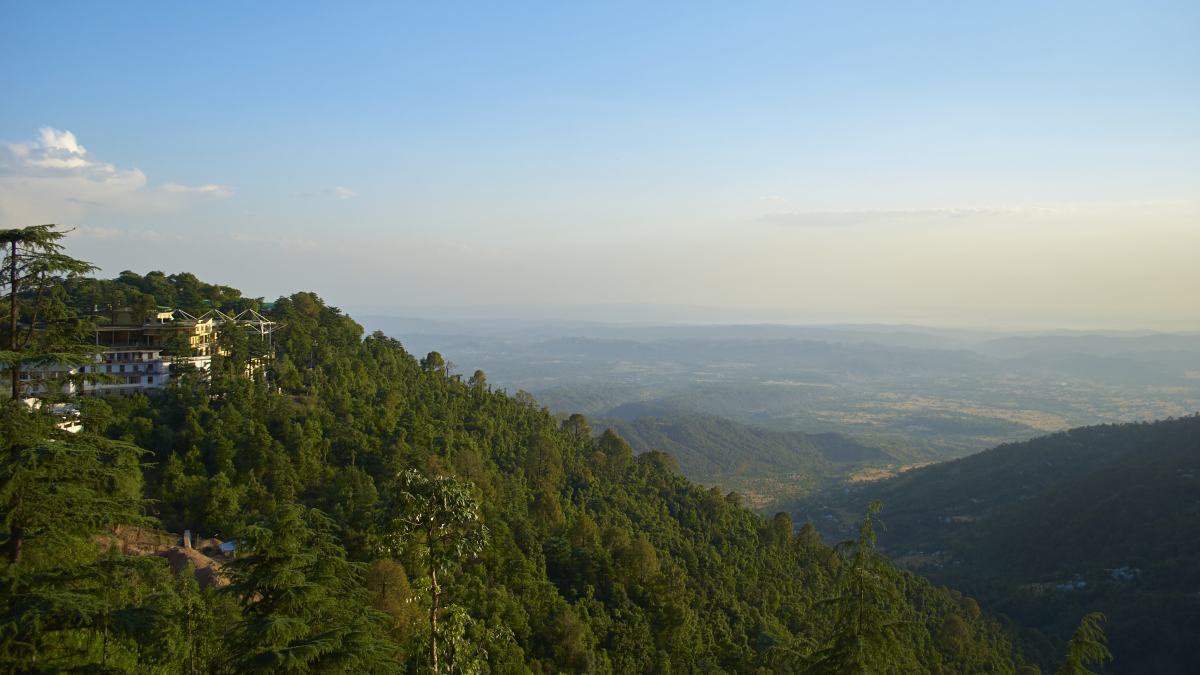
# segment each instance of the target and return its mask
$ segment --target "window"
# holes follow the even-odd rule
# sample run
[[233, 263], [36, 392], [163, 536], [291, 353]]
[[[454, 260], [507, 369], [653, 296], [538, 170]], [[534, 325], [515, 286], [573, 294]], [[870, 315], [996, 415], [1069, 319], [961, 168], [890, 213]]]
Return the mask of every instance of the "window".
[[124, 365], [120, 365], [119, 368], [119, 372], [125, 372], [125, 367]]
[[152, 376], [148, 376], [147, 379], [147, 383], [149, 384], [153, 384], [154, 382], [154, 377]]
[[109, 365], [107, 366], [106, 367], [106, 372], [108, 373], [112, 373], [112, 367], [113, 366]]

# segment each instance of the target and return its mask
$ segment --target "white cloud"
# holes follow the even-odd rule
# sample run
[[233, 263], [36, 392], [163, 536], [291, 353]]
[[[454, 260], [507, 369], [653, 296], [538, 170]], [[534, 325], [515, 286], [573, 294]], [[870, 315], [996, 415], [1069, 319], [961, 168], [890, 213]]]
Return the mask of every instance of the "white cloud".
[[146, 175], [139, 169], [119, 169], [89, 153], [72, 132], [44, 127], [39, 130], [39, 140], [21, 143], [0, 143], [0, 224], [15, 226], [76, 219], [87, 209], [101, 207], [122, 210], [157, 211], [173, 209], [194, 201], [223, 198], [233, 194], [233, 188], [219, 185], [185, 186], [172, 183], [148, 187]]
[[1013, 217], [1032, 217], [1077, 214], [1081, 209], [1077, 204], [1030, 204], [996, 207], [962, 207], [940, 208], [897, 209], [830, 210], [822, 211], [784, 211], [767, 214], [757, 220], [785, 225], [808, 226], [842, 226], [884, 222], [946, 220], [971, 220], [988, 219], [1002, 216]]
[[191, 187], [172, 183], [166, 183], [154, 189], [165, 195], [181, 195], [215, 199], [224, 198], [232, 195], [234, 191], [232, 187], [212, 184]]
[[297, 196], [306, 197], [332, 197], [340, 199], [345, 199], [358, 196], [353, 190], [340, 186], [309, 193], [297, 193]]

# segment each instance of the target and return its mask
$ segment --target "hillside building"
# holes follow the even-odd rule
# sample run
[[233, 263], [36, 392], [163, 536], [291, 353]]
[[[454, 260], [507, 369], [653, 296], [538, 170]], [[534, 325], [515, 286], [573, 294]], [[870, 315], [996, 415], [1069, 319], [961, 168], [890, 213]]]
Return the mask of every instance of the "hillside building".
[[[85, 367], [93, 372], [110, 374], [120, 378], [116, 384], [89, 383], [73, 393], [88, 396], [126, 396], [138, 393], [152, 393], [166, 386], [172, 365], [185, 362], [205, 371], [210, 367], [213, 355], [218, 354], [217, 335], [221, 325], [213, 316], [197, 319], [179, 310], [162, 309], [139, 323], [136, 319], [131, 308], [120, 308], [111, 314], [109, 323], [97, 326], [95, 334], [96, 345], [104, 349], [95, 365]], [[186, 335], [194, 355], [190, 357], [165, 357], [161, 354], [167, 340], [176, 335]]]
[[[163, 308], [142, 320], [137, 320], [132, 308], [126, 307], [96, 315], [104, 322], [98, 322], [95, 331], [95, 345], [103, 350], [92, 365], [83, 366], [83, 372], [111, 374], [119, 380], [113, 384], [87, 383], [80, 387], [68, 383], [57, 390], [62, 393], [86, 396], [128, 396], [139, 393], [150, 394], [166, 387], [172, 367], [185, 362], [200, 370], [209, 370], [214, 355], [222, 354], [217, 342], [218, 332], [225, 323], [230, 321], [253, 328], [266, 340], [278, 325], [250, 309], [234, 318], [214, 310], [197, 319], [182, 311]], [[57, 378], [80, 372], [75, 366], [56, 365], [42, 370], [23, 371], [22, 380], [27, 381], [44, 377]], [[164, 356], [161, 352], [168, 347], [168, 340], [181, 335], [186, 338], [194, 354], [189, 357]], [[22, 391], [25, 396], [32, 396], [48, 393], [44, 385]], [[0, 377], [0, 392], [9, 392], [8, 380]]]

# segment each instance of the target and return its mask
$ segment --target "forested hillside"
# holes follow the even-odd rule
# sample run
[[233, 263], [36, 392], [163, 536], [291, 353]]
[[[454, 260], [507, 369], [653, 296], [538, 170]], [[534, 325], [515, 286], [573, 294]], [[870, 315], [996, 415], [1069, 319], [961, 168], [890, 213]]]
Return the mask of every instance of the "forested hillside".
[[826, 479], [839, 473], [851, 463], [897, 461], [878, 448], [865, 446], [841, 435], [832, 433], [810, 435], [803, 432], [783, 432], [761, 429], [714, 416], [679, 412], [635, 403], [620, 406], [610, 411], [611, 417], [598, 418], [598, 423], [613, 430], [630, 443], [636, 453], [658, 450], [671, 454], [679, 464], [681, 474], [694, 481], [708, 485], [715, 484], [738, 491], [753, 501], [753, 507], [770, 506], [781, 500], [815, 489]]
[[1018, 622], [1065, 641], [1083, 614], [1097, 610], [1109, 615], [1114, 673], [1191, 673], [1200, 656], [1200, 489], [1196, 477], [1200, 464], [1200, 415], [1149, 423], [1084, 427], [1022, 443], [1006, 445], [963, 459], [923, 468], [825, 501], [845, 509], [876, 497], [889, 505], [888, 531], [879, 539], [901, 564], [912, 564], [935, 583], [958, 588]]
[[[630, 445], [610, 430], [595, 438], [582, 414], [561, 422], [526, 395], [492, 390], [481, 371], [463, 379], [434, 352], [419, 361], [382, 333], [364, 336], [358, 324], [311, 293], [279, 298], [268, 315], [287, 326], [266, 346], [229, 324], [219, 338], [228, 356], [217, 360], [210, 375], [187, 372], [159, 396], [82, 401], [86, 431], [74, 436], [59, 430], [48, 407], [3, 406], [3, 499], [9, 556], [4, 564], [0, 654], [8, 672], [428, 672], [437, 658], [441, 672], [547, 673], [798, 672], [895, 657], [920, 673], [1012, 672], [1027, 660], [1010, 647], [1015, 629], [983, 615], [974, 601], [892, 568], [875, 554], [869, 526], [853, 544], [835, 551], [783, 514], [767, 521], [741, 507], [738, 495], [701, 489], [680, 475], [673, 457], [656, 451], [634, 456]], [[197, 554], [173, 573], [166, 557], [141, 556], [126, 536], [131, 528], [168, 540], [184, 531], [237, 544], [236, 558], [218, 570], [228, 583], [201, 590], [189, 571], [208, 560]], [[209, 293], [256, 305], [228, 287], [208, 286]], [[250, 358], [272, 353], [269, 368], [249, 371]], [[1040, 665], [1050, 668], [1060, 655], [1045, 655]]]

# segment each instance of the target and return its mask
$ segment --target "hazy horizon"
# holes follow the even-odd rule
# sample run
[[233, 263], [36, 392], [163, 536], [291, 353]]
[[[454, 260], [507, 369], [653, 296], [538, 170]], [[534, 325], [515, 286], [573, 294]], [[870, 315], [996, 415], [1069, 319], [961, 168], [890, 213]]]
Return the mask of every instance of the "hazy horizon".
[[532, 304], [390, 306], [331, 303], [353, 316], [424, 320], [457, 324], [517, 322], [522, 323], [568, 323], [645, 326], [775, 326], [875, 329], [885, 330], [926, 329], [1010, 334], [1031, 333], [1132, 334], [1155, 333], [1193, 334], [1200, 332], [1193, 321], [1157, 321], [1115, 320], [1048, 310], [1036, 312], [1014, 308], [982, 312], [977, 308], [956, 308], [960, 313], [954, 317], [943, 309], [903, 310], [880, 308], [857, 311], [758, 310], [745, 308], [641, 303], [619, 303], [588, 305]]
[[[213, 5], [201, 10], [171, 6], [8, 3], [0, 11], [10, 36], [0, 47], [7, 107], [0, 115], [0, 228], [55, 222], [72, 228], [67, 253], [99, 264], [110, 278], [123, 270], [187, 272], [267, 298], [306, 289], [341, 307], [448, 308], [529, 315], [700, 322], [900, 323], [1003, 330], [1199, 330], [1200, 162], [1197, 7], [1194, 3], [964, 5], [942, 2], [916, 6], [674, 3], [570, 5]], [[43, 45], [48, 27], [67, 38]]]

